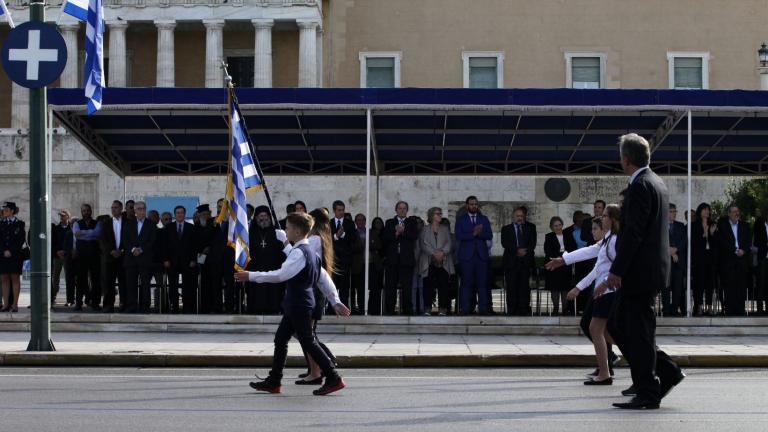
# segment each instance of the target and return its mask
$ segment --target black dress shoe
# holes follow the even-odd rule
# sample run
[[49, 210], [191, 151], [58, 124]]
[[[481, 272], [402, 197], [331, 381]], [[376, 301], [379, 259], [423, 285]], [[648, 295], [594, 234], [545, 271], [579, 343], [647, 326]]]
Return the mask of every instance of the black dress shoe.
[[82, 304], [76, 304], [73, 310], [76, 311], [82, 311], [83, 309], [83, 308]]
[[103, 314], [104, 313], [108, 313], [109, 314], [114, 313], [114, 307], [106, 307], [102, 309]]
[[590, 380], [584, 381], [584, 385], [593, 386], [603, 386], [612, 385], [613, 383], [613, 378], [609, 377], [609, 378], [603, 380], [597, 381], [599, 380]]
[[322, 376], [312, 380], [307, 381], [309, 380], [300, 379], [296, 381], [295, 382], [296, 385], [320, 385], [324, 382]]
[[635, 397], [629, 402], [623, 403], [614, 403], [613, 406], [617, 408], [623, 409], [636, 410], [645, 410], [658, 409], [660, 405], [659, 402], [656, 402]]
[[637, 394], [637, 392], [633, 384], [630, 387], [626, 389], [621, 392], [623, 396], [636, 396]]
[[662, 398], [666, 397], [670, 391], [684, 379], [687, 376], [681, 371], [678, 375], [673, 378], [669, 380], [665, 380], [660, 382], [660, 393]]
[[278, 394], [281, 393], [281, 385], [268, 380], [257, 382], [249, 382], [250, 387], [256, 390], [274, 394]]

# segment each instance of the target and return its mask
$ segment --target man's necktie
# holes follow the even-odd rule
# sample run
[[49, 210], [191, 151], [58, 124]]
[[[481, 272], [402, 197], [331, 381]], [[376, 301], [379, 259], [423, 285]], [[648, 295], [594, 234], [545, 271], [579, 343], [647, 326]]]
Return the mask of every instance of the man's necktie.
[[516, 242], [518, 247], [520, 247], [522, 243], [521, 238], [521, 229], [519, 224], [516, 224]]
[[177, 234], [180, 239], [182, 236], [182, 224], [177, 224]]

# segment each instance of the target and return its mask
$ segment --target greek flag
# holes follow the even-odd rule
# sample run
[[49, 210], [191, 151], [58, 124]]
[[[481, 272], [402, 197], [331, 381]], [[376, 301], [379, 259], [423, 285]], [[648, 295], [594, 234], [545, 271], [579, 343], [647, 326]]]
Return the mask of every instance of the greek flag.
[[105, 80], [103, 62], [103, 42], [104, 22], [103, 5], [102, 0], [89, 0], [88, 7], [85, 48], [86, 48], [86, 58], [84, 68], [85, 95], [88, 100], [88, 115], [92, 114], [101, 108], [102, 95], [102, 91], [105, 86]]
[[0, 17], [5, 16], [10, 27], [10, 28], [14, 28], [14, 24], [10, 13], [7, 8], [7, 6], [4, 0], [0, 0]]
[[105, 86], [105, 81], [103, 62], [103, 50], [104, 16], [102, 0], [65, 0], [61, 11], [80, 20], [86, 21], [85, 48], [86, 59], [83, 70], [85, 95], [88, 100], [87, 111], [90, 116], [101, 108], [102, 96], [102, 91]]
[[217, 222], [221, 222], [226, 214], [228, 217], [228, 243], [235, 251], [235, 269], [242, 272], [247, 266], [250, 260], [249, 251], [249, 241], [246, 192], [261, 189], [263, 185], [255, 166], [250, 150], [245, 130], [236, 101], [233, 94], [233, 89], [228, 87], [230, 127], [230, 147], [231, 157], [229, 163], [229, 177], [226, 192], [226, 211], [222, 211]]
[[80, 20], [84, 21], [88, 20], [89, 0], [66, 0], [63, 4], [62, 11]]

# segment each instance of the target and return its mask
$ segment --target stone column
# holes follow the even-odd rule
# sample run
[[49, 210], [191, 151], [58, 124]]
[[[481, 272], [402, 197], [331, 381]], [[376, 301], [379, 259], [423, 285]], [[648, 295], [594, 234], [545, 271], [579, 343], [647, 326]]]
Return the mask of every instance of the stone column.
[[174, 51], [174, 30], [176, 25], [176, 21], [155, 21], [158, 33], [157, 58], [157, 70], [156, 87], [173, 87], [175, 84]]
[[317, 35], [318, 21], [312, 20], [297, 20], [300, 34], [299, 47], [299, 64], [298, 87], [317, 87]]
[[109, 21], [107, 24], [109, 31], [109, 68], [108, 87], [127, 87], [127, 63], [126, 40], [126, 30], [128, 26], [128, 21]]
[[270, 19], [253, 19], [251, 21], [255, 28], [254, 82], [254, 87], [261, 88], [268, 88], [273, 86], [272, 81], [272, 29], [274, 25], [274, 20]]
[[206, 45], [205, 82], [205, 86], [209, 88], [219, 88], [223, 87], [223, 72], [222, 68], [223, 48], [223, 36], [224, 20], [202, 20], [206, 30]]
[[316, 87], [324, 87], [323, 78], [323, 41], [322, 39], [323, 35], [323, 31], [322, 27], [318, 27], [317, 34], [317, 39], [316, 43], [317, 47], [316, 62], [317, 70], [317, 76]]
[[80, 27], [79, 23], [69, 23], [65, 24], [60, 24], [59, 26], [67, 48], [67, 62], [60, 78], [60, 87], [65, 88], [76, 88], [79, 86], [78, 67], [79, 54], [78, 45], [78, 32]]
[[29, 103], [29, 89], [22, 87], [15, 83], [12, 83], [11, 104], [11, 127], [14, 129], [27, 129], [29, 126], [29, 116], [30, 112]]

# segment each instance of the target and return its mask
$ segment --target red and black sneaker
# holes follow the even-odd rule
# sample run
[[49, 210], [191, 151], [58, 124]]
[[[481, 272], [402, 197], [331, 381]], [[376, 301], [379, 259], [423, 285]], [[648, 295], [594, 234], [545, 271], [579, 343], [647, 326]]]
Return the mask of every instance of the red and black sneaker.
[[257, 382], [250, 382], [250, 387], [256, 390], [274, 394], [278, 394], [281, 393], [281, 385], [268, 380], [264, 380]]
[[318, 396], [331, 394], [342, 389], [346, 387], [346, 385], [342, 377], [338, 376], [334, 378], [327, 378], [324, 384], [318, 389], [313, 391], [313, 394]]

